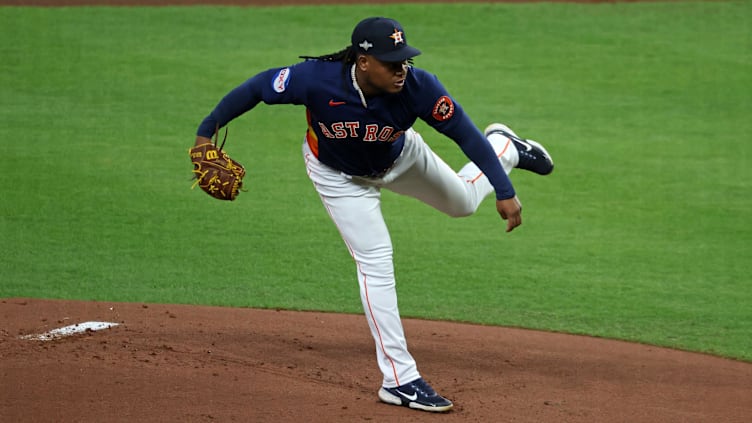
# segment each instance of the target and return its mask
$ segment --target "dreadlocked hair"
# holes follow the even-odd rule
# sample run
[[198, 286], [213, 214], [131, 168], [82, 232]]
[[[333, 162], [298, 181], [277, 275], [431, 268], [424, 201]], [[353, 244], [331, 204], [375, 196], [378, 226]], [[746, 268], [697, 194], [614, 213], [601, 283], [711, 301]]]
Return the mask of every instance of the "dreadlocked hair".
[[323, 61], [336, 62], [341, 61], [345, 65], [354, 63], [357, 56], [355, 50], [351, 45], [339, 51], [334, 53], [318, 56], [299, 56], [300, 58], [308, 60], [319, 60]]

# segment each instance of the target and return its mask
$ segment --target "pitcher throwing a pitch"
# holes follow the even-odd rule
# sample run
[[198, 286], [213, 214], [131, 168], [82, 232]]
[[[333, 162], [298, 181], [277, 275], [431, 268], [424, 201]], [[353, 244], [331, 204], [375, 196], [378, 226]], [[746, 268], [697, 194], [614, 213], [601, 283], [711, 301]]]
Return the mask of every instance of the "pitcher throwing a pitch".
[[[308, 175], [355, 262], [363, 307], [375, 343], [377, 361], [384, 378], [377, 395], [383, 402], [427, 411], [444, 412], [452, 409], [452, 402], [437, 393], [422, 377], [408, 349], [398, 309], [390, 236], [382, 215], [380, 205], [382, 188], [413, 197], [452, 217], [472, 215], [487, 195], [495, 193], [497, 212], [506, 222], [506, 232], [512, 231], [522, 223], [521, 206], [508, 175], [514, 167], [545, 175], [553, 170], [552, 159], [544, 147], [534, 141], [521, 138], [500, 122], [491, 124], [482, 133], [434, 75], [413, 66], [413, 58], [422, 52], [408, 44], [405, 32], [397, 21], [381, 17], [371, 17], [359, 22], [352, 33], [350, 45], [336, 53], [316, 57], [302, 56], [303, 61], [289, 66], [269, 69], [252, 77], [227, 94], [199, 126], [195, 146], [207, 144], [219, 128], [259, 104], [298, 104], [306, 107], [307, 129], [302, 146], [302, 154]], [[412, 127], [418, 118], [455, 142], [470, 160], [458, 173], [435, 154]]]

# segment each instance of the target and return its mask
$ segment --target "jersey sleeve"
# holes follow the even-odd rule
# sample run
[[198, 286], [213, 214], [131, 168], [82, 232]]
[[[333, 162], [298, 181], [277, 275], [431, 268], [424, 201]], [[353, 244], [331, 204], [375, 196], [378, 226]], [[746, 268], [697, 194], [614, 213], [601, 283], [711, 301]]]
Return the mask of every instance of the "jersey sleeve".
[[197, 135], [211, 138], [217, 126], [224, 127], [227, 123], [255, 107], [258, 103], [263, 102], [267, 104], [305, 104], [309, 83], [316, 79], [310, 76], [310, 66], [305, 61], [288, 67], [274, 68], [261, 72], [250, 78], [226, 94], [215, 107], [209, 115], [204, 118], [197, 130]]
[[419, 71], [417, 76], [419, 87], [418, 114], [421, 119], [441, 133], [455, 141], [467, 157], [478, 166], [483, 173], [487, 176], [495, 191], [497, 200], [512, 198], [517, 195], [508, 176], [502, 167], [498, 158], [493, 148], [486, 138], [466, 114], [460, 104], [453, 99], [435, 76], [423, 71]]

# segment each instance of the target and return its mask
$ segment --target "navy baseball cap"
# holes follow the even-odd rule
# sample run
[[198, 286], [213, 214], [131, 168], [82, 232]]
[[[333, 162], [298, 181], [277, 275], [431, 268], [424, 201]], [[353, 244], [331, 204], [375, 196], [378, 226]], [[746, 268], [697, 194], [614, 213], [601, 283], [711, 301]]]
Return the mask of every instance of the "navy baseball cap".
[[396, 21], [392, 19], [381, 17], [371, 17], [363, 20], [357, 24], [353, 31], [351, 39], [353, 48], [359, 53], [371, 55], [380, 60], [386, 62], [401, 62], [418, 55], [422, 53], [420, 50], [408, 45], [402, 26]]

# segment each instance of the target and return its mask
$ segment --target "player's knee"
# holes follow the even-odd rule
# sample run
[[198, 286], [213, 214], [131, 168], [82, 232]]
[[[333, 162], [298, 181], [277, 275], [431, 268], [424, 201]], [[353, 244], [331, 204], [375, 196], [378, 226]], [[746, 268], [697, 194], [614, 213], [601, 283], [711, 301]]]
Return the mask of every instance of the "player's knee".
[[473, 207], [465, 206], [459, 206], [446, 211], [446, 214], [454, 218], [458, 218], [467, 217], [473, 214], [477, 210]]
[[431, 199], [426, 201], [426, 203], [448, 216], [453, 218], [466, 217], [472, 215], [476, 211], [478, 206], [469, 195], [467, 196], [461, 196], [457, 195], [453, 196], [449, 196], [439, 199]]

